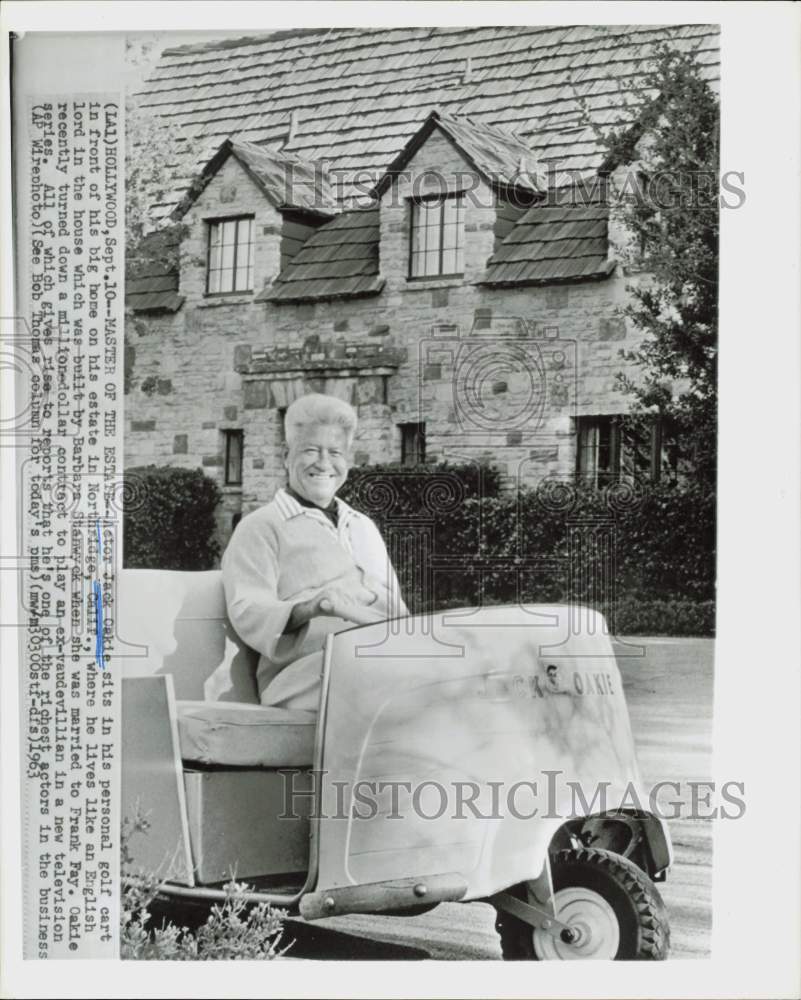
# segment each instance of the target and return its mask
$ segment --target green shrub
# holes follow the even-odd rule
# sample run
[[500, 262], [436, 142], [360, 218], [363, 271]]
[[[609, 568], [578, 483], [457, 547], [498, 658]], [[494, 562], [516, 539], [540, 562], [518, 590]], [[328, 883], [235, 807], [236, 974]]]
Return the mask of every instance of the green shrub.
[[347, 481], [339, 492], [341, 498], [372, 518], [381, 526], [388, 518], [417, 517], [439, 520], [453, 512], [464, 502], [471, 499], [499, 497], [502, 491], [502, 478], [499, 470], [486, 462], [451, 463], [442, 461], [409, 466], [392, 463], [355, 467], [350, 470]]
[[227, 897], [224, 903], [213, 905], [205, 923], [193, 931], [167, 920], [159, 927], [151, 926], [150, 909], [162, 885], [158, 875], [135, 869], [130, 843], [134, 834], [146, 834], [150, 825], [144, 817], [137, 816], [132, 820], [125, 819], [122, 826], [121, 871], [123, 878], [121, 900], [120, 954], [122, 959], [189, 961], [274, 959], [284, 954], [288, 946], [279, 951], [285, 911], [274, 909], [266, 903], [250, 904], [244, 897], [251, 887], [231, 880], [225, 888]]
[[180, 570], [206, 570], [214, 567], [221, 547], [215, 537], [216, 526], [214, 512], [222, 497], [219, 487], [199, 469], [193, 470], [169, 467], [146, 466], [125, 471], [124, 517], [124, 561], [126, 567]]
[[715, 602], [686, 600], [650, 601], [632, 597], [624, 597], [616, 602], [614, 632], [619, 635], [715, 636]]
[[533, 490], [521, 492], [519, 549], [527, 556], [567, 558], [570, 551], [570, 533], [582, 534], [582, 546], [572, 545], [572, 557], [579, 572], [574, 572], [573, 596], [580, 600], [592, 595], [593, 584], [589, 566], [599, 558], [599, 546], [609, 545], [613, 559], [613, 578], [617, 596], [628, 594], [646, 600], [713, 601], [715, 595], [716, 507], [714, 494], [691, 483], [645, 483], [633, 490], [621, 484], [600, 491], [584, 486], [571, 486], [570, 504], [561, 507], [553, 502], [552, 491], [547, 482]]
[[[450, 466], [443, 464], [406, 469], [390, 466], [361, 469], [349, 484], [348, 501], [375, 519], [387, 540], [406, 601], [413, 613], [453, 607], [509, 603], [587, 603], [604, 613], [617, 631], [645, 631], [655, 634], [700, 635], [714, 632], [715, 560], [715, 495], [691, 483], [645, 483], [633, 488], [619, 483], [600, 490], [566, 480], [546, 480], [535, 488], [503, 493], [499, 472], [482, 465]], [[421, 570], [428, 551], [434, 556], [435, 572], [425, 581]], [[416, 532], [421, 536], [416, 545], [397, 544]], [[603, 558], [610, 570], [607, 578], [598, 572]]]
[[[502, 477], [499, 470], [486, 462], [449, 463], [444, 461], [413, 466], [390, 464], [353, 468], [340, 494], [341, 498], [374, 520], [384, 536], [398, 574], [400, 585], [410, 611], [421, 612], [465, 602], [460, 587], [451, 601], [447, 589], [454, 585], [454, 573], [447, 573], [434, 580], [434, 590], [424, 584], [420, 571], [425, 557], [420, 546], [436, 555], [452, 553], [469, 557], [480, 546], [481, 512], [484, 505], [502, 498]], [[405, 546], [411, 531], [418, 527], [424, 536], [411, 550]], [[475, 576], [467, 572], [464, 585]]]

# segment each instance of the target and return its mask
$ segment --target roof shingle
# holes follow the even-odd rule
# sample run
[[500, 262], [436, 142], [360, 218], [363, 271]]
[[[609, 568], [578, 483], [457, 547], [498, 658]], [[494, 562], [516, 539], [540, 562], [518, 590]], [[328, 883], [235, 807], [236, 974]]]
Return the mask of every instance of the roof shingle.
[[537, 176], [535, 155], [532, 149], [511, 132], [463, 116], [449, 115], [433, 109], [422, 125], [387, 169], [375, 187], [378, 194], [386, 190], [393, 178], [406, 164], [435, 129], [446, 135], [484, 179], [496, 187], [509, 188], [521, 188], [530, 192], [543, 194], [546, 189], [544, 178]]
[[179, 293], [178, 248], [179, 238], [174, 230], [164, 229], [147, 235], [140, 244], [135, 260], [128, 260], [126, 264], [125, 307], [135, 312], [177, 312], [185, 300]]
[[275, 208], [282, 210], [300, 210], [328, 218], [338, 210], [327, 175], [322, 165], [240, 140], [226, 139], [199, 173], [188, 193], [177, 208], [175, 215], [179, 217], [189, 209], [206, 185], [231, 155], [238, 161]]
[[581, 190], [565, 189], [562, 193], [551, 192], [547, 200], [529, 208], [498, 246], [488, 262], [482, 284], [498, 285], [554, 283], [608, 277], [616, 263], [608, 258], [608, 209], [602, 191], [593, 191], [590, 196], [581, 196]]
[[377, 294], [383, 288], [384, 280], [379, 275], [379, 216], [377, 208], [344, 212], [316, 230], [283, 269], [272, 285], [257, 296], [255, 301], [294, 302]]
[[323, 160], [342, 177], [335, 195], [345, 203], [353, 196], [356, 171], [376, 181], [435, 107], [445, 115], [478, 116], [491, 126], [513, 131], [535, 154], [540, 164], [557, 159], [561, 168], [588, 174], [597, 171], [604, 153], [592, 131], [579, 126], [582, 103], [600, 125], [630, 115], [625, 87], [637, 79], [654, 44], [667, 39], [679, 49], [693, 49], [713, 86], [719, 76], [718, 26], [712, 25], [638, 25], [402, 27], [364, 30], [354, 28], [287, 32], [166, 50], [140, 96], [142, 106], [166, 118], [185, 152], [174, 189], [157, 208], [162, 217], [170, 214], [198, 170], [226, 137], [276, 147], [286, 141], [293, 110], [298, 126], [284, 151], [307, 161]]

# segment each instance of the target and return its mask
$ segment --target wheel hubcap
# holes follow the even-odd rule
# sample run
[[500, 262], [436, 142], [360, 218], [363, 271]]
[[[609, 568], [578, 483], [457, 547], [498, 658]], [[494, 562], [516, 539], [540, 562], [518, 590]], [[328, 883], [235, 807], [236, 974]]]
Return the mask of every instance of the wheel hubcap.
[[611, 905], [598, 893], [583, 887], [570, 887], [554, 893], [555, 914], [560, 921], [569, 925], [574, 939], [568, 943], [562, 936], [555, 937], [540, 927], [533, 930], [534, 947], [537, 957], [543, 960], [558, 960], [615, 959], [620, 941], [620, 931], [617, 918]]

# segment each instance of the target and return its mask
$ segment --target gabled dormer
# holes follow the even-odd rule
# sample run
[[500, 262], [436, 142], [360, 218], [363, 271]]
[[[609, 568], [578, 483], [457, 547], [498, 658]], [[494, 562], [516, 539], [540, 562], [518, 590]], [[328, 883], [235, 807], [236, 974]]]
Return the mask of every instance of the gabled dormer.
[[245, 141], [226, 139], [201, 171], [173, 216], [185, 226], [181, 250], [180, 293], [190, 305], [242, 302], [250, 302], [277, 276], [319, 226], [335, 217], [337, 209], [326, 174], [319, 164]]
[[536, 166], [535, 154], [520, 138], [503, 129], [436, 110], [432, 111], [381, 177], [374, 191], [380, 203], [381, 229], [380, 260], [405, 260], [407, 267], [390, 275], [382, 269], [382, 275], [395, 289], [415, 285], [473, 283], [481, 279], [493, 251], [527, 209], [545, 197], [545, 183]]

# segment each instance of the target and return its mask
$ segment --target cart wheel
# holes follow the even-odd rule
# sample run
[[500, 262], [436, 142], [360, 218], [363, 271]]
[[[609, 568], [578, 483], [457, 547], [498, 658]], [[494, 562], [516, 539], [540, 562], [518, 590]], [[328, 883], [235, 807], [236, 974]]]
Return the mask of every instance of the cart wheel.
[[[534, 928], [507, 912], [499, 911], [496, 922], [505, 960], [573, 960], [596, 959], [635, 960], [664, 960], [668, 955], [669, 927], [664, 904], [655, 886], [643, 871], [622, 856], [600, 849], [563, 850], [550, 859], [556, 914], [561, 921], [570, 925], [576, 933], [575, 941], [568, 943], [540, 928]], [[526, 886], [522, 884], [511, 891], [526, 900]]]

